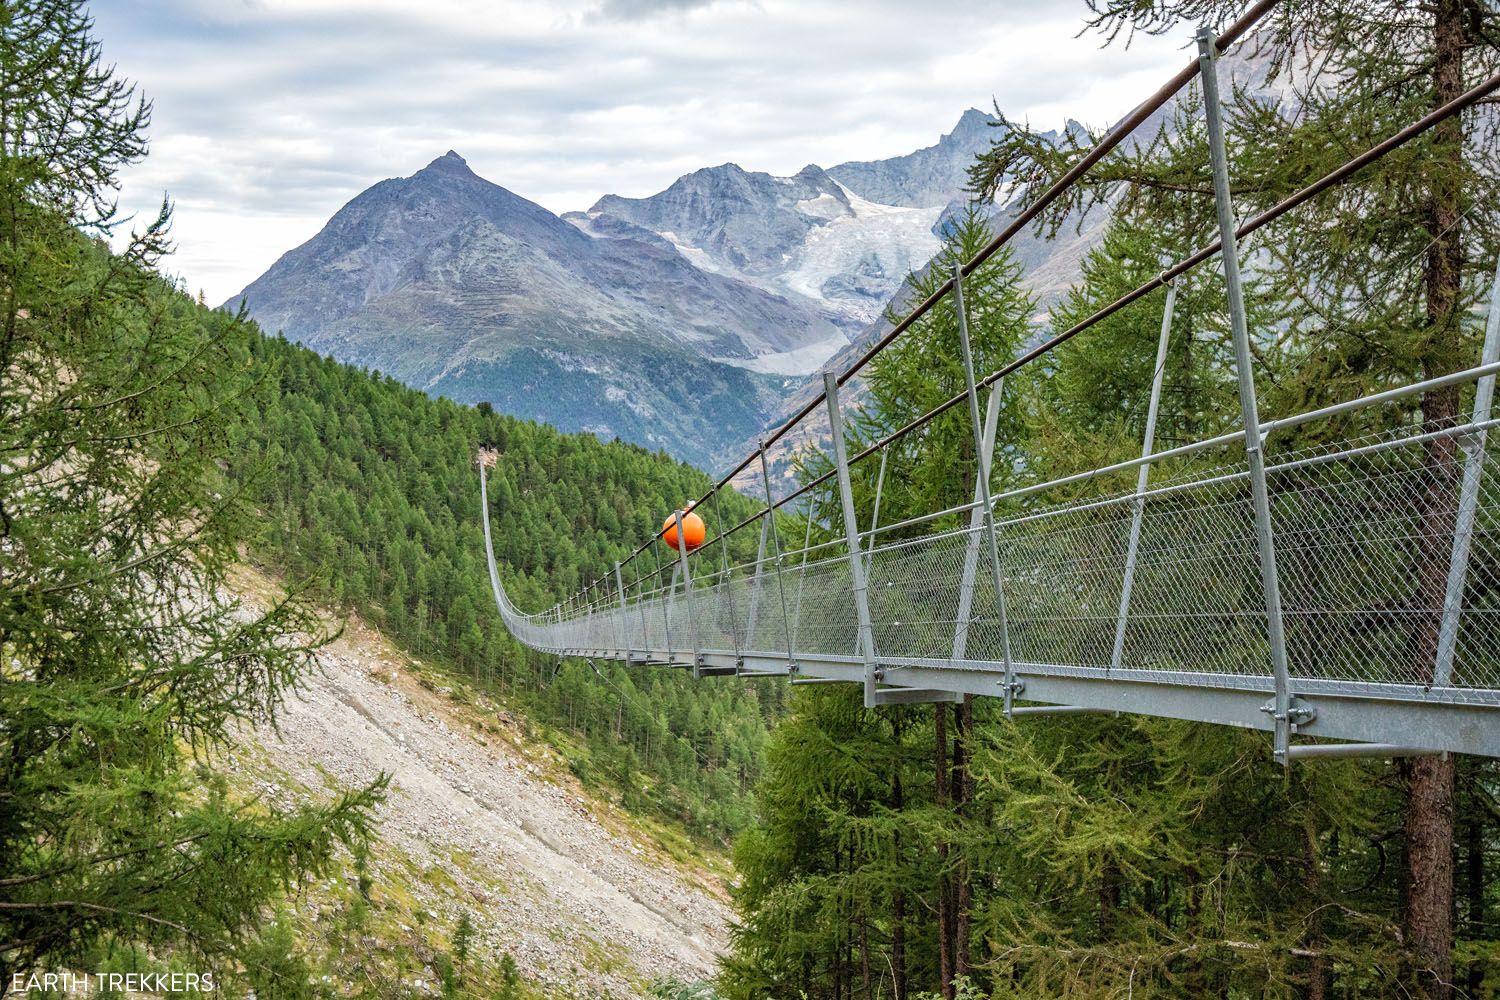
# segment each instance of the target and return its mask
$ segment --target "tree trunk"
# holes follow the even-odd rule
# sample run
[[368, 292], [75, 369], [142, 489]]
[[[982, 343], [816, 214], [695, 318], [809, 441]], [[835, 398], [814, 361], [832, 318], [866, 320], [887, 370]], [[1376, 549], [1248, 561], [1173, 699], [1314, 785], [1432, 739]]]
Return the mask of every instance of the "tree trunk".
[[[953, 1000], [953, 932], [951, 906], [951, 878], [948, 870], [949, 846], [945, 839], [940, 838], [936, 846], [939, 870], [936, 899], [938, 920], [939, 969], [941, 995], [946, 1000]], [[944, 702], [934, 704], [935, 784], [935, 803], [940, 808], [946, 807], [950, 802], [947, 733], [947, 710]]]
[[866, 908], [862, 906], [860, 910], [859, 925], [859, 944], [863, 993], [864, 1000], [872, 1000], [873, 995], [871, 966], [869, 949], [868, 917]]
[[907, 987], [905, 961], [905, 894], [903, 890], [897, 889], [892, 896], [892, 911], [891, 968], [894, 1000], [907, 1000]]
[[1109, 941], [1112, 937], [1115, 919], [1121, 900], [1121, 874], [1118, 864], [1111, 858], [1106, 858], [1101, 870], [1099, 892], [1098, 937], [1101, 943]]
[[[956, 728], [954, 750], [955, 816], [960, 822], [969, 815], [973, 795], [973, 779], [970, 766], [971, 756], [971, 737], [973, 722], [973, 695], [965, 694], [961, 703], [955, 706]], [[954, 904], [955, 914], [954, 977], [969, 976], [971, 969], [971, 926], [972, 888], [967, 853], [960, 847], [955, 876], [956, 883]]]
[[1450, 757], [1415, 757], [1409, 766], [1408, 799], [1405, 830], [1407, 844], [1406, 857], [1407, 904], [1405, 918], [1407, 945], [1413, 961], [1418, 995], [1435, 1000], [1448, 1000], [1451, 996], [1452, 964], [1451, 959], [1452, 941], [1454, 796], [1454, 763]]
[[[905, 957], [905, 891], [899, 880], [892, 893], [891, 911], [892, 921], [890, 958], [894, 1000], [907, 1000], [907, 991]], [[900, 770], [901, 764], [902, 732], [898, 714], [897, 720], [893, 724], [893, 738], [898, 753], [892, 772], [892, 809], [899, 818], [904, 815], [904, 792]], [[899, 825], [893, 834], [893, 847], [894, 867], [900, 872], [903, 856]]]
[[1308, 922], [1306, 935], [1304, 940], [1305, 946], [1313, 955], [1309, 958], [1307, 1000], [1324, 1000], [1330, 993], [1329, 971], [1324, 953], [1326, 942], [1324, 930], [1322, 899], [1323, 894], [1321, 868], [1318, 849], [1317, 830], [1309, 819], [1304, 831], [1304, 886], [1308, 900], [1313, 908]]
[[[1204, 890], [1199, 872], [1194, 866], [1189, 865], [1184, 868], [1184, 893], [1183, 936], [1194, 944], [1202, 941], [1208, 936], [1202, 917], [1202, 901]], [[1189, 956], [1185, 967], [1184, 986], [1187, 993], [1192, 996], [1208, 996], [1209, 991], [1204, 973], [1201, 950], [1195, 949]]]
[[[1478, 809], [1472, 808], [1466, 812], [1467, 898], [1467, 913], [1468, 935], [1473, 940], [1485, 940], [1485, 882], [1484, 825]], [[1469, 997], [1479, 997], [1483, 983], [1485, 967], [1483, 959], [1470, 962], [1467, 975], [1466, 992]], [[1477, 785], [1479, 777], [1471, 771], [1471, 776]]]
[[[1450, 757], [1415, 758], [1408, 768], [1408, 797], [1405, 821], [1407, 898], [1404, 918], [1406, 941], [1420, 995], [1433, 1000], [1447, 1000], [1451, 995], [1453, 927], [1454, 764]], [[1462, 121], [1457, 115], [1434, 128], [1433, 136], [1436, 152], [1428, 209], [1428, 227], [1432, 237], [1424, 274], [1428, 337], [1423, 372], [1429, 377], [1455, 369], [1459, 360], [1458, 304], [1460, 300], [1463, 258], [1458, 170], [1463, 154]], [[1453, 533], [1457, 482], [1456, 444], [1452, 438], [1438, 438], [1427, 444], [1428, 491], [1423, 518], [1423, 534], [1428, 540], [1419, 571], [1419, 606], [1434, 611], [1423, 619], [1416, 647], [1415, 678], [1432, 680]], [[1448, 103], [1463, 91], [1464, 17], [1461, 0], [1436, 0], [1434, 7], [1434, 107]], [[1430, 430], [1453, 425], [1458, 416], [1459, 399], [1456, 387], [1425, 393], [1421, 402], [1424, 425]]]

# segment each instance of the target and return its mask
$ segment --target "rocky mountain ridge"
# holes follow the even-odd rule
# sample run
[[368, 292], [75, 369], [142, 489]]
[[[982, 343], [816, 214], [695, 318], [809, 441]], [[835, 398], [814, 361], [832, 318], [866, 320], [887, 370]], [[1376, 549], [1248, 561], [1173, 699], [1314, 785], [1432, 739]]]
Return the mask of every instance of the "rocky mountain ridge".
[[938, 247], [942, 218], [964, 201], [968, 164], [993, 138], [995, 118], [972, 108], [934, 145], [887, 160], [808, 166], [789, 178], [751, 171], [731, 163], [692, 172], [649, 198], [602, 197], [588, 212], [559, 216], [479, 176], [452, 150], [411, 176], [381, 181], [350, 201], [310, 240], [286, 254], [239, 296], [262, 326], [336, 358], [380, 370], [425, 391], [608, 438], [619, 437], [712, 468], [777, 416], [810, 375], [867, 338], [908, 274], [924, 266]]
[[[796, 300], [804, 299], [834, 312], [858, 330], [876, 320], [909, 273], [922, 267], [938, 249], [941, 217], [966, 200], [967, 170], [975, 155], [990, 145], [1000, 121], [976, 109], [969, 109], [936, 144], [887, 160], [842, 163], [826, 170], [812, 163], [789, 177], [749, 171], [732, 162], [686, 174], [660, 193], [639, 199], [606, 194], [585, 213], [570, 213], [564, 217], [589, 232], [644, 231], [668, 241], [696, 265], [716, 273], [731, 275]], [[804, 374], [813, 369], [804, 364], [762, 369]], [[814, 361], [826, 362], [832, 349]]]
[[756, 356], [798, 349], [810, 342], [845, 342], [846, 336], [834, 319], [743, 282], [698, 268], [658, 237], [628, 236], [592, 237], [535, 204], [475, 175], [452, 151], [410, 177], [382, 181], [347, 203], [313, 239], [286, 254], [240, 295], [261, 325], [338, 359], [379, 369], [425, 391], [472, 403], [486, 401], [505, 411], [574, 430], [621, 437], [706, 464], [725, 434], [749, 434], [762, 423], [781, 394], [778, 382], [745, 367]]

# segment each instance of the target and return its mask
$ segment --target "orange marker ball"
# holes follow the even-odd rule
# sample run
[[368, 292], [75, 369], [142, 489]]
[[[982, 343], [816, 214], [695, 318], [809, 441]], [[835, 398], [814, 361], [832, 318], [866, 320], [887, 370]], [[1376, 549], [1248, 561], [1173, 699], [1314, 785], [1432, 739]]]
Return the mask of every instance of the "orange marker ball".
[[[706, 527], [701, 517], [694, 512], [684, 512], [682, 516], [684, 546], [690, 552], [701, 546], [706, 539]], [[675, 553], [678, 548], [676, 517], [672, 516], [667, 518], [663, 525], [661, 538], [665, 546]]]

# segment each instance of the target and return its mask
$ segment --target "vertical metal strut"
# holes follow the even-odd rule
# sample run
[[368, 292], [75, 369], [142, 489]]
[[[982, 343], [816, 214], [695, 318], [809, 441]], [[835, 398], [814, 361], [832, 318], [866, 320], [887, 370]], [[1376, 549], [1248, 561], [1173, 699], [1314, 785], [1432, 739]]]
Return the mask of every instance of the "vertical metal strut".
[[859, 648], [864, 664], [864, 703], [866, 708], [876, 708], [877, 664], [872, 623], [869, 611], [865, 569], [861, 548], [847, 460], [839, 401], [837, 376], [831, 371], [824, 371], [824, 380], [834, 456], [842, 507], [853, 595], [857, 615]]
[[770, 523], [772, 512], [768, 509], [761, 525], [755, 561], [755, 568], [751, 583], [744, 641], [744, 649], [754, 650], [755, 635], [758, 623], [759, 606], [763, 580]]
[[[967, 651], [967, 640], [973, 619], [972, 611], [973, 593], [981, 543], [984, 538], [982, 530], [984, 514], [980, 485], [976, 477], [973, 495], [973, 508], [970, 513], [967, 539], [961, 575], [951, 658], [956, 661], [965, 658]], [[982, 446], [983, 454], [993, 456], [997, 433], [999, 412], [1003, 397], [1004, 380], [1000, 379], [993, 385], [987, 400]]]
[[[738, 626], [738, 619], [731, 577], [731, 568], [729, 560], [729, 543], [726, 538], [720, 537], [721, 563], [720, 580], [723, 585], [712, 588], [723, 592], [723, 602], [727, 605], [729, 617], [729, 627], [725, 630], [730, 636], [737, 661], [742, 659], [743, 648], [740, 641]], [[713, 495], [713, 509], [715, 517], [721, 527], [725, 524], [722, 517], [718, 490]], [[715, 608], [721, 625], [723, 620], [722, 615], [724, 610], [719, 601], [715, 601]]]
[[[636, 603], [640, 616], [642, 629], [641, 638], [642, 658], [643, 662], [649, 659], [649, 652], [651, 646], [644, 588], [641, 584], [641, 576], [639, 564], [635, 572], [635, 583], [637, 590], [637, 599]], [[630, 561], [635, 561], [632, 556]]]
[[866, 561], [867, 574], [872, 563], [875, 545], [875, 532], [878, 527], [883, 485], [886, 473], [888, 456], [888, 447], [881, 447], [881, 456], [874, 497], [872, 517], [868, 533], [869, 537], [869, 555]]
[[[1466, 455], [1459, 495], [1454, 538], [1434, 666], [1433, 684], [1439, 688], [1451, 684], [1463, 600], [1484, 462], [1487, 432], [1482, 428], [1461, 440]], [[1491, 364], [1500, 359], [1500, 260], [1496, 269], [1480, 364]], [[1473, 407], [1472, 423], [1481, 424], [1490, 420], [1496, 377], [1493, 373], [1478, 379]]]
[[664, 592], [661, 586], [662, 570], [660, 553], [654, 544], [652, 550], [657, 566], [657, 570], [653, 579], [656, 584], [657, 593], [662, 594], [661, 603], [662, 616], [664, 625], [664, 640], [668, 661], [672, 660], [673, 647], [672, 634], [671, 605], [674, 601], [667, 598], [671, 595], [675, 600], [676, 584], [676, 574], [674, 573], [669, 589]]
[[[1131, 525], [1128, 538], [1120, 601], [1110, 664], [1110, 669], [1118, 669], [1122, 662], [1128, 616], [1133, 588], [1140, 534], [1143, 522], [1145, 500], [1143, 496], [1149, 481], [1150, 462], [1140, 465]], [[1142, 458], [1149, 458], [1153, 452], [1155, 430], [1163, 384], [1177, 289], [1175, 281], [1168, 285], [1155, 362], [1142, 448]]]
[[1239, 268], [1235, 223], [1231, 201], [1217, 69], [1217, 51], [1213, 29], [1203, 26], [1197, 35], [1217, 218], [1222, 245], [1222, 259], [1233, 340], [1255, 520], [1270, 653], [1274, 677], [1274, 699], [1270, 707], [1274, 722], [1274, 759], [1285, 766], [1293, 724], [1291, 698], [1279, 583], [1249, 338]]
[[972, 352], [962, 288], [962, 264], [955, 263], [953, 269], [953, 285], [954, 307], [957, 314], [959, 339], [964, 370], [970, 423], [976, 451], [978, 490], [984, 537], [987, 545], [1002, 645], [1002, 657], [1004, 669], [1004, 713], [1009, 716], [1017, 689], [1008, 624], [1002, 572], [998, 551], [990, 488], [991, 463], [985, 444], [980, 418]]
[[782, 554], [775, 522], [775, 511], [767, 460], [765, 439], [761, 437], [759, 457], [767, 506], [766, 517], [771, 538], [776, 579], [782, 615], [782, 620], [787, 646], [787, 662], [789, 674], [797, 669], [790, 621], [788, 617], [786, 597], [782, 573]]
[[675, 510], [674, 515], [678, 554], [684, 594], [685, 615], [692, 645], [692, 666], [694, 679], [700, 678], [701, 660], [691, 573], [688, 561], [682, 510]]
[[620, 647], [627, 665], [631, 660], [630, 651], [629, 620], [620, 561], [615, 561], [614, 566], [614, 576], [617, 592], [620, 615], [619, 619]]
[[816, 502], [814, 495], [809, 492], [806, 517], [807, 518], [802, 556], [799, 567], [799, 576], [793, 616], [795, 622], [793, 637], [789, 643], [789, 649], [794, 649], [800, 637], [801, 616], [811, 535]]

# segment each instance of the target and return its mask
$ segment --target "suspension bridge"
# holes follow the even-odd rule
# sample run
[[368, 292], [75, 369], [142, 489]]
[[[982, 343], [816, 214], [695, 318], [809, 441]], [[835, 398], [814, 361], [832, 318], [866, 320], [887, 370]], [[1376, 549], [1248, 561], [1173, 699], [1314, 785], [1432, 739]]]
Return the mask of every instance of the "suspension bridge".
[[[1010, 719], [1076, 713], [1132, 713], [1246, 727], [1270, 732], [1275, 759], [1454, 752], [1500, 757], [1500, 498], [1492, 402], [1500, 361], [1500, 268], [1489, 301], [1480, 356], [1472, 367], [1286, 417], [1263, 421], [1258, 414], [1253, 351], [1241, 290], [1238, 241], [1498, 90], [1498, 74], [1257, 215], [1237, 224], [1228, 181], [1218, 61], [1276, 2], [1261, 0], [1224, 33], [1198, 32], [1198, 57], [1108, 134], [977, 254], [842, 373], [824, 372], [822, 391], [688, 509], [699, 509], [742, 474], [757, 474], [764, 495], [757, 513], [689, 551], [678, 511], [675, 559], [648, 573], [641, 558], [658, 534], [579, 593], [540, 614], [518, 611], [503, 587], [493, 550], [485, 462], [479, 463], [485, 537], [493, 592], [505, 624], [522, 644], [546, 653], [690, 668], [694, 676], [787, 677], [792, 684], [859, 683], [867, 707], [995, 696]], [[1201, 78], [1219, 238], [1081, 322], [982, 378], [973, 368], [963, 281], [1195, 77]], [[1141, 453], [1129, 461], [998, 492], [990, 487], [1004, 378], [1097, 322], [1160, 291], [1162, 322]], [[1159, 450], [1154, 441], [1179, 275], [1217, 256], [1223, 274], [1239, 394], [1238, 431]], [[846, 446], [849, 380], [922, 316], [939, 307], [956, 311], [965, 391], [852, 456]], [[977, 469], [968, 502], [890, 524], [878, 523], [889, 449], [954, 407], [966, 407]], [[832, 469], [777, 498], [767, 453], [795, 427], [825, 421]], [[1453, 420], [1412, 417], [1424, 395], [1459, 391], [1472, 402]], [[878, 459], [873, 511], [860, 527], [850, 467]], [[758, 524], [754, 558], [731, 560], [729, 537]], [[787, 538], [790, 504], [805, 503], [803, 539]], [[814, 520], [839, 529], [833, 541], [811, 542]]]

